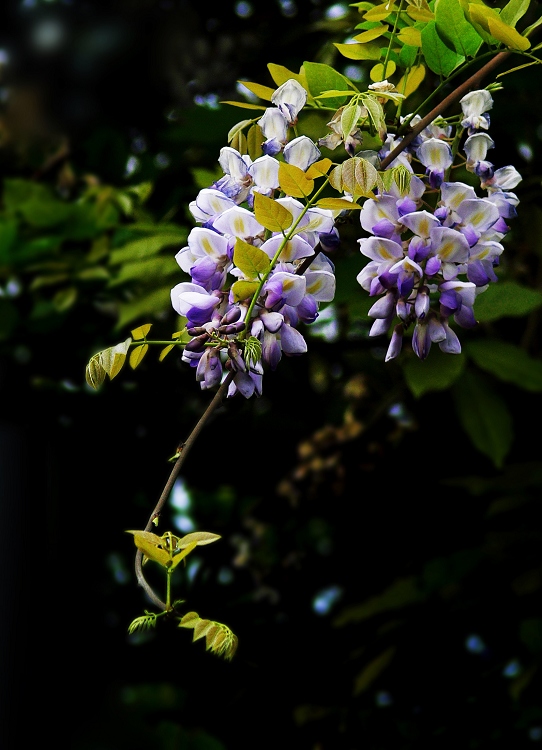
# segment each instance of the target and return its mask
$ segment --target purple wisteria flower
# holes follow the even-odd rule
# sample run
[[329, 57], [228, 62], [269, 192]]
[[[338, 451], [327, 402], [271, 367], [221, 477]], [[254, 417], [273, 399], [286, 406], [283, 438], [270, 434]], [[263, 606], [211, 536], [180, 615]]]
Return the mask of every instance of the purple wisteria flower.
[[[471, 185], [446, 180], [454, 158], [449, 144], [450, 130], [445, 124], [433, 125], [423, 131], [408, 148], [401, 159], [397, 158], [388, 168], [401, 165], [412, 172], [415, 159], [425, 167], [425, 174], [421, 179], [413, 173], [409, 184], [400, 191], [396, 184], [366, 201], [360, 213], [360, 225], [370, 236], [359, 239], [361, 253], [370, 260], [357, 276], [358, 283], [372, 296], [378, 297], [368, 313], [374, 320], [368, 335], [378, 336], [392, 333], [386, 356], [387, 361], [399, 356], [405, 332], [412, 326], [412, 349], [419, 358], [426, 359], [434, 342], [445, 353], [461, 353], [461, 345], [452, 325], [468, 329], [476, 325], [474, 306], [477, 296], [498, 279], [495, 271], [503, 250], [501, 241], [509, 228], [507, 222], [515, 216], [518, 197], [510, 191], [522, 178], [512, 165], [497, 169], [486, 158], [494, 143], [488, 134], [480, 131], [489, 128], [488, 112], [494, 102], [486, 90], [472, 92], [461, 100], [463, 115], [461, 126], [469, 131], [463, 146], [467, 170], [480, 178], [480, 188], [487, 193], [481, 198]], [[398, 143], [391, 135], [380, 153], [381, 158]], [[423, 198], [437, 193], [437, 200]]]
[[[221, 383], [227, 371], [233, 374], [227, 396], [239, 394], [247, 398], [261, 393], [265, 368], [275, 370], [283, 356], [299, 356], [307, 351], [307, 344], [298, 326], [316, 321], [320, 304], [332, 301], [335, 293], [334, 266], [322, 250], [335, 250], [339, 240], [332, 210], [307, 206], [290, 196], [279, 198], [279, 159], [304, 171], [321, 158], [320, 151], [310, 138], [303, 135], [288, 141], [288, 134], [307, 98], [307, 92], [293, 79], [276, 89], [272, 98], [273, 107], [268, 108], [259, 122], [266, 140], [262, 145], [264, 155], [254, 160], [230, 147], [222, 147], [218, 160], [224, 175], [208, 188], [202, 189], [189, 207], [197, 224], [188, 235], [187, 244], [175, 255], [179, 266], [190, 277], [190, 281], [179, 283], [171, 291], [172, 307], [186, 319], [186, 329], [190, 337], [181, 359], [193, 367], [202, 390], [213, 388]], [[258, 221], [253, 210], [256, 192], [273, 199], [292, 215], [292, 231], [270, 232]], [[258, 258], [267, 256], [271, 262], [263, 277], [255, 277], [252, 266], [236, 265], [235, 247], [239, 241], [254, 248]], [[314, 260], [304, 274], [298, 272], [301, 264], [309, 258]], [[238, 292], [239, 284], [249, 285], [247, 298]], [[320, 242], [319, 253], [314, 252]]]

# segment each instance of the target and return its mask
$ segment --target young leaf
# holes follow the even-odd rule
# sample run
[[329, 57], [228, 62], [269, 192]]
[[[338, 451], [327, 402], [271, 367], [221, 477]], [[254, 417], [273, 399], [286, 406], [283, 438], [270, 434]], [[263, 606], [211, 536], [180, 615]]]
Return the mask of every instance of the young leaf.
[[388, 60], [384, 74], [384, 63], [379, 63], [372, 68], [370, 72], [370, 77], [373, 82], [379, 82], [391, 76], [395, 73], [396, 68], [396, 64], [392, 60]]
[[249, 279], [257, 279], [269, 270], [270, 264], [269, 258], [264, 251], [250, 244], [237, 237], [235, 244], [233, 258], [234, 263], [243, 273]]
[[264, 139], [262, 131], [259, 125], [255, 122], [249, 129], [246, 136], [249, 155], [253, 161], [260, 157], [263, 153], [262, 146]]
[[242, 108], [253, 110], [260, 110], [265, 111], [263, 110], [268, 109], [264, 106], [246, 102], [241, 102], [224, 100], [219, 103], [226, 104], [237, 107]]
[[89, 386], [96, 390], [101, 386], [104, 381], [106, 376], [106, 372], [100, 363], [100, 354], [98, 354], [93, 356], [87, 365], [86, 370], [86, 381]]
[[181, 549], [188, 545], [192, 544], [194, 542], [200, 546], [206, 545], [219, 540], [222, 536], [209, 532], [200, 531], [196, 532], [192, 532], [179, 539], [177, 543], [177, 549]]
[[131, 331], [131, 335], [134, 341], [140, 340], [145, 338], [148, 334], [153, 324], [145, 324], [136, 328]]
[[400, 42], [407, 45], [415, 47], [421, 47], [421, 33], [420, 29], [412, 27], [404, 27], [399, 33], [397, 37]]
[[324, 158], [314, 163], [309, 167], [305, 173], [305, 176], [309, 179], [314, 179], [326, 175], [333, 163], [329, 158]]
[[254, 213], [258, 222], [267, 229], [272, 232], [285, 232], [291, 225], [293, 221], [293, 216], [291, 212], [271, 198], [267, 197], [257, 191], [254, 195]]
[[416, 8], [411, 5], [407, 8], [407, 13], [409, 17], [416, 21], [429, 22], [434, 20], [435, 16], [429, 5], [426, 0], [422, 0], [424, 1], [416, 4]]
[[168, 346], [161, 350], [159, 357], [159, 361], [163, 361], [169, 352], [174, 348], [175, 348], [175, 344], [172, 344]]
[[425, 78], [426, 70], [425, 65], [421, 64], [410, 69], [399, 81], [396, 87], [399, 92], [403, 94], [406, 98], [418, 88]]
[[333, 43], [342, 56], [354, 60], [379, 60], [381, 57], [381, 50], [379, 45], [375, 43], [367, 43], [363, 44], [357, 43]]
[[344, 140], [346, 140], [357, 124], [362, 113], [362, 109], [358, 104], [354, 105], [348, 104], [350, 105], [345, 106], [342, 112], [340, 121], [341, 127], [341, 132]]
[[201, 619], [197, 613], [192, 611], [193, 612], [186, 613], [182, 618], [180, 622], [178, 627], [190, 628], [194, 628]]
[[315, 205], [319, 208], [327, 209], [336, 211], [337, 210], [341, 210], [361, 209], [361, 205], [343, 198], [331, 198], [324, 198], [319, 200]]
[[362, 43], [366, 43], [374, 40], [380, 37], [385, 33], [389, 31], [389, 25], [381, 24], [353, 37], [357, 42]]
[[127, 353], [131, 342], [131, 338], [127, 338], [123, 343], [118, 343], [115, 347], [111, 347], [101, 352], [99, 356], [100, 364], [112, 380], [117, 375], [124, 365]]
[[136, 547], [143, 553], [146, 558], [154, 560], [163, 566], [168, 567], [171, 560], [171, 554], [165, 549], [163, 539], [155, 534], [151, 532], [127, 530], [127, 533], [133, 534]]
[[196, 547], [198, 543], [197, 541], [193, 541], [193, 542], [182, 549], [182, 551], [174, 555], [173, 560], [168, 570], [173, 571], [184, 558]]
[[346, 160], [332, 171], [329, 178], [330, 183], [338, 192], [347, 192], [355, 198], [362, 196], [369, 197], [374, 197], [372, 190], [376, 186], [378, 178], [378, 172], [371, 163], [360, 157], [353, 157]]
[[237, 280], [231, 287], [234, 302], [240, 302], [253, 297], [257, 290], [259, 285], [257, 281], [253, 281]]
[[253, 83], [242, 80], [238, 81], [238, 83], [263, 100], [270, 101], [274, 92], [274, 89], [257, 83]]
[[368, 21], [379, 21], [384, 20], [390, 16], [393, 11], [394, 13], [397, 9], [392, 3], [386, 2], [385, 3], [375, 6], [364, 14], [364, 19]]
[[287, 81], [291, 79], [296, 80], [309, 94], [309, 89], [303, 66], [302, 66], [299, 74], [297, 74], [283, 66], [272, 63], [268, 63], [267, 67], [274, 82], [279, 87]]
[[494, 18], [490, 17], [488, 20], [489, 31], [493, 37], [504, 44], [509, 49], [520, 51], [525, 51], [531, 46], [531, 42], [525, 37], [520, 34], [513, 28], [506, 24], [498, 18]]
[[279, 163], [279, 171], [278, 175], [280, 188], [285, 194], [293, 197], [304, 198], [308, 197], [314, 191], [314, 181], [306, 176], [306, 175], [299, 167], [283, 162]]
[[142, 360], [148, 350], [148, 343], [140, 346], [135, 347], [132, 351], [129, 358], [129, 363], [131, 368], [135, 370]]
[[249, 119], [246, 119], [239, 122], [230, 129], [227, 136], [227, 142], [230, 143], [239, 131], [243, 131], [242, 130], [253, 122]]

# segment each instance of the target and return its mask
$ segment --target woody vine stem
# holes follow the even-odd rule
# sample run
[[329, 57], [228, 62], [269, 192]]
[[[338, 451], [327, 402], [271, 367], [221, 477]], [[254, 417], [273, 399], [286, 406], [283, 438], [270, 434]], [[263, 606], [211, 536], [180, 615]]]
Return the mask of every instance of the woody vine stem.
[[[383, 169], [393, 162], [415, 137], [438, 117], [452, 104], [456, 102], [471, 90], [477, 88], [481, 80], [489, 74], [509, 57], [510, 51], [502, 51], [495, 55], [492, 59], [449, 94], [413, 127], [403, 133], [399, 132], [402, 138], [399, 144], [382, 160], [380, 165]], [[151, 514], [145, 528], [146, 532], [150, 531], [159, 517], [163, 507], [184, 464], [191, 448], [215, 410], [220, 406], [234, 377], [234, 372], [230, 371], [216, 392], [212, 400], [186, 440], [183, 444], [176, 461], [156, 505]], [[167, 604], [159, 598], [144, 577], [142, 569], [143, 552], [138, 548], [135, 558], [135, 572], [138, 583], [144, 590], [151, 601], [164, 612], [167, 608]], [[320, 250], [318, 244], [314, 249], [314, 254], [303, 261], [298, 267], [296, 273], [303, 274], [314, 260]]]

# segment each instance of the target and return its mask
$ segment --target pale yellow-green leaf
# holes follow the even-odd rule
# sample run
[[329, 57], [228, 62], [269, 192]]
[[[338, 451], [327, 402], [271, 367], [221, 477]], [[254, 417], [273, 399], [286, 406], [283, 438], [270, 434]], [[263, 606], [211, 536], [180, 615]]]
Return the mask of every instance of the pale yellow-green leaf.
[[159, 357], [159, 361], [163, 361], [167, 355], [171, 350], [175, 348], [176, 344], [171, 344], [161, 350]]
[[[540, 63], [533, 61], [513, 68], [497, 74], [496, 78], [500, 78], [509, 74], [517, 71]], [[538, 48], [533, 48], [533, 52]], [[538, 46], [542, 48], [542, 44]]]
[[256, 281], [252, 281], [238, 280], [232, 285], [231, 289], [234, 302], [239, 302], [253, 297], [257, 290], [259, 283]]
[[230, 129], [227, 136], [227, 142], [230, 143], [233, 138], [234, 138], [238, 131], [242, 131], [246, 127], [252, 123], [252, 120], [246, 119], [239, 122]]
[[497, 18], [490, 17], [488, 20], [489, 31], [493, 37], [504, 44], [509, 49], [520, 51], [525, 51], [531, 46], [531, 42], [525, 37], [520, 34], [513, 28]]
[[175, 569], [182, 560], [197, 546], [198, 542], [195, 541], [183, 548], [182, 551], [174, 555], [170, 568], [171, 571]]
[[96, 390], [101, 386], [105, 379], [106, 373], [99, 360], [99, 355], [94, 355], [86, 366], [86, 381], [89, 386]]
[[315, 205], [319, 208], [332, 210], [357, 209], [361, 209], [361, 206], [357, 203], [347, 200], [343, 198], [324, 198], [319, 200]]
[[112, 380], [121, 370], [125, 362], [127, 353], [131, 342], [131, 338], [127, 338], [124, 342], [118, 344], [105, 350], [100, 353], [100, 364]]
[[225, 640], [227, 636], [226, 632], [220, 627], [218, 623], [214, 623], [213, 627], [208, 630], [206, 634], [206, 648], [214, 651], [219, 650], [220, 646]]
[[421, 38], [421, 30], [411, 27], [404, 27], [399, 33], [397, 38], [401, 42], [410, 46], [417, 47], [421, 47], [422, 43]]
[[306, 170], [305, 175], [308, 179], [314, 179], [326, 175], [333, 163], [329, 158], [324, 158], [314, 163]]
[[258, 124], [254, 124], [249, 129], [246, 136], [247, 142], [248, 153], [253, 161], [263, 155], [262, 144], [265, 140], [261, 129]]
[[242, 155], [246, 155], [248, 152], [248, 146], [246, 137], [242, 131], [238, 130], [232, 139], [230, 145]]
[[240, 238], [237, 238], [235, 243], [233, 257], [233, 262], [243, 273], [250, 280], [257, 279], [262, 275], [269, 271], [270, 263], [270, 259], [264, 251], [246, 242]]
[[264, 101], [265, 100], [270, 102], [275, 89], [257, 83], [249, 82], [242, 80], [237, 82]]
[[396, 64], [392, 60], [388, 60], [384, 75], [384, 64], [380, 63], [376, 64], [370, 71], [370, 77], [373, 82], [379, 82], [384, 80], [391, 76], [395, 73], [396, 68]]
[[136, 328], [131, 331], [132, 338], [136, 341], [145, 338], [148, 334], [152, 327], [152, 324], [145, 324]]
[[127, 530], [127, 533], [133, 534], [136, 547], [144, 554], [146, 558], [153, 560], [165, 567], [168, 567], [171, 560], [171, 556], [168, 551], [164, 548], [164, 542], [162, 538], [156, 535], [151, 532]]
[[271, 232], [285, 232], [291, 225], [293, 221], [293, 216], [291, 212], [273, 199], [256, 192], [254, 195], [254, 213], [256, 218], [259, 223]]
[[404, 94], [405, 98], [417, 90], [417, 89], [424, 79], [426, 72], [425, 65], [421, 64], [412, 68], [406, 75], [401, 78], [396, 87], [399, 93]]
[[409, 17], [416, 21], [429, 22], [435, 19], [435, 14], [431, 10], [427, 2], [424, 1], [415, 7], [409, 6], [407, 10], [407, 13]]
[[323, 92], [319, 94], [314, 98], [317, 100], [324, 99], [328, 99], [340, 97], [349, 97], [354, 96], [358, 92], [353, 90], [351, 91], [344, 91], [336, 89], [331, 89]]
[[306, 176], [306, 174], [297, 166], [283, 162], [279, 164], [279, 173], [278, 175], [280, 188], [288, 196], [300, 198], [309, 196], [314, 191], [314, 181]]
[[381, 51], [379, 45], [375, 43], [368, 43], [364, 44], [356, 43], [352, 43], [348, 44], [344, 43], [333, 43], [342, 56], [354, 60], [379, 60], [381, 56]]
[[196, 624], [200, 621], [200, 617], [197, 613], [192, 611], [193, 612], [186, 613], [182, 618], [180, 622], [178, 627], [194, 628]]
[[213, 621], [206, 619], [200, 619], [198, 623], [195, 625], [194, 629], [193, 642], [194, 642], [205, 636], [209, 629], [214, 625]]
[[225, 100], [220, 102], [222, 104], [226, 104], [237, 107], [242, 108], [253, 110], [264, 110], [267, 108], [264, 106], [245, 102], [229, 101]]
[[359, 157], [353, 157], [346, 160], [332, 171], [330, 175], [330, 183], [334, 188], [340, 192], [346, 192], [352, 195], [354, 198], [362, 196], [369, 197], [374, 197], [372, 190], [376, 186], [378, 178], [378, 173], [372, 164], [368, 161]]
[[271, 76], [277, 87], [279, 87], [288, 80], [292, 79], [298, 82], [307, 92], [310, 96], [308, 84], [303, 67], [301, 67], [300, 72], [296, 73], [283, 66], [272, 63], [268, 63], [267, 67]]
[[352, 106], [350, 105], [345, 106], [342, 112], [340, 121], [341, 127], [341, 132], [344, 140], [346, 140], [351, 133], [355, 128], [362, 113], [362, 108], [357, 104]]
[[148, 344], [143, 344], [143, 345], [135, 347], [130, 354], [129, 361], [130, 367], [135, 370], [142, 360], [148, 350]]
[[393, 4], [389, 3], [384, 3], [380, 5], [375, 6], [364, 14], [364, 20], [369, 21], [379, 21], [384, 20], [390, 16], [393, 11], [397, 10]]
[[384, 24], [372, 28], [353, 37], [356, 42], [362, 43], [366, 43], [374, 40], [380, 37], [385, 33], [389, 31], [389, 26]]
[[210, 532], [200, 531], [192, 532], [182, 537], [177, 543], [177, 548], [180, 549], [195, 542], [199, 546], [210, 544], [220, 539], [221, 536]]

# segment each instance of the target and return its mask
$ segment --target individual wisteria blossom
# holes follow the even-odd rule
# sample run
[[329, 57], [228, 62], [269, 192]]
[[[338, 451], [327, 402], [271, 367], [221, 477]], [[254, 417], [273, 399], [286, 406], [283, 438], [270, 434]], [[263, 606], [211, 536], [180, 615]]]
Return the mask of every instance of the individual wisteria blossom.
[[[515, 216], [518, 197], [510, 191], [522, 178], [512, 165], [496, 169], [487, 159], [487, 152], [496, 145], [487, 133], [478, 132], [489, 128], [489, 118], [486, 114], [493, 102], [489, 91], [472, 91], [461, 100], [463, 119], [460, 124], [469, 134], [463, 146], [467, 170], [479, 178], [484, 197], [479, 197], [473, 186], [447, 179], [454, 158], [449, 143], [451, 132], [447, 125], [431, 126], [422, 132], [388, 168], [403, 166], [411, 176], [400, 191], [396, 183], [366, 201], [360, 213], [360, 225], [370, 236], [359, 239], [360, 251], [369, 261], [357, 276], [358, 283], [371, 295], [378, 298], [369, 310], [369, 316], [374, 319], [369, 336], [392, 334], [386, 355], [386, 362], [398, 356], [407, 330], [412, 326], [412, 349], [419, 358], [426, 359], [434, 342], [446, 353], [461, 353], [461, 345], [454, 327], [470, 328], [476, 325], [474, 307], [477, 296], [485, 291], [489, 284], [497, 281], [496, 268], [503, 250], [502, 240], [509, 228], [507, 222]], [[378, 156], [382, 158], [400, 141], [390, 135]], [[421, 177], [414, 173], [418, 162], [426, 169]]]
[[[180, 283], [171, 290], [172, 306], [178, 314], [186, 318], [186, 328], [190, 339], [183, 349], [182, 360], [195, 369], [196, 379], [203, 389], [213, 388], [222, 382], [227, 370], [234, 374], [227, 395], [240, 394], [245, 397], [261, 394], [264, 368], [275, 370], [283, 356], [297, 356], [307, 352], [307, 344], [298, 326], [316, 321], [321, 303], [332, 301], [335, 293], [334, 265], [323, 251], [334, 251], [339, 241], [332, 210], [307, 206], [297, 199], [287, 196], [279, 197], [279, 160], [305, 171], [321, 157], [320, 151], [311, 139], [304, 135], [288, 140], [288, 134], [307, 98], [307, 93], [296, 81], [290, 80], [275, 90], [272, 99], [273, 107], [267, 109], [259, 122], [266, 140], [262, 145], [264, 155], [254, 160], [230, 147], [222, 147], [218, 160], [224, 175], [208, 188], [202, 189], [189, 208], [197, 224], [188, 235], [187, 244], [175, 256], [180, 267], [191, 279]], [[270, 232], [258, 221], [253, 210], [256, 192], [273, 199], [292, 215], [292, 231]], [[257, 299], [253, 301], [254, 277], [235, 264], [235, 248], [238, 241], [248, 244], [270, 261], [269, 268], [259, 287]], [[245, 298], [236, 292], [239, 283], [248, 285], [251, 293]], [[312, 257], [312, 263], [304, 273], [299, 273], [301, 264]]]

